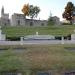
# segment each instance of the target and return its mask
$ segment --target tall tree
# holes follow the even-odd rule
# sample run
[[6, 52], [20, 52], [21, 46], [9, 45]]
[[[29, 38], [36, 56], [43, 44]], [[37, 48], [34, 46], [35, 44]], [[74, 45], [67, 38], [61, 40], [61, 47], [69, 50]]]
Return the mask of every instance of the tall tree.
[[48, 19], [47, 23], [50, 27], [50, 25], [54, 25], [55, 23], [52, 16], [52, 13], [50, 11], [50, 15]]
[[30, 5], [30, 8], [29, 15], [32, 19], [37, 17], [39, 12], [40, 12], [40, 8], [36, 6]]
[[50, 25], [54, 25], [55, 24], [55, 20], [54, 22], [53, 17], [49, 17], [48, 20], [47, 24], [50, 26]]
[[68, 2], [66, 8], [65, 6], [65, 10], [63, 14], [62, 15], [64, 19], [65, 17], [65, 19], [70, 21], [71, 24], [72, 22], [72, 20], [74, 8], [74, 4], [72, 2]]
[[23, 7], [22, 12], [23, 12], [25, 16], [30, 16], [31, 19], [32, 17], [32, 19], [38, 16], [39, 12], [40, 12], [40, 8], [39, 7], [27, 4], [26, 3]]
[[27, 16], [29, 15], [29, 4], [25, 4], [22, 9], [22, 11], [26, 17]]

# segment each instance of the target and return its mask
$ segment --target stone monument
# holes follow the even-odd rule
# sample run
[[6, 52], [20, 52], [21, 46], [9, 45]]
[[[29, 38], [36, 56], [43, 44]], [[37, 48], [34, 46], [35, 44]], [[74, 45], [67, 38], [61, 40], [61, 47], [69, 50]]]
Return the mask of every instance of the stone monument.
[[0, 41], [2, 41], [6, 39], [6, 38], [5, 34], [2, 34], [1, 25], [0, 27]]
[[36, 32], [37, 37], [38, 36], [38, 32]]
[[61, 44], [64, 44], [64, 37], [62, 36]]
[[74, 29], [74, 34], [71, 34], [71, 40], [75, 40], [75, 31]]
[[20, 37], [20, 41], [21, 41], [20, 45], [23, 45], [23, 37]]
[[2, 37], [2, 32], [1, 27], [0, 25], [0, 41]]

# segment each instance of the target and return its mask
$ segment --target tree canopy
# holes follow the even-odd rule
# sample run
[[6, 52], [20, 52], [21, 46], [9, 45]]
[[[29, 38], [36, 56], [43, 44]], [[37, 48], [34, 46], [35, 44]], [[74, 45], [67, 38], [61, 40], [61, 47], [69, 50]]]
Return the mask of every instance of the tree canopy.
[[26, 17], [27, 16], [29, 15], [29, 4], [25, 4], [22, 9], [22, 11]]
[[62, 15], [64, 19], [65, 17], [65, 19], [70, 21], [71, 22], [73, 16], [73, 12], [75, 9], [75, 7], [73, 3], [72, 2], [68, 2], [65, 8], [65, 10], [63, 14]]
[[50, 11], [50, 16], [49, 16], [47, 24], [50, 25], [54, 25], [55, 23], [52, 16], [52, 13]]
[[54, 25], [55, 23], [53, 19], [53, 17], [49, 17], [48, 20], [48, 25]]
[[32, 19], [37, 17], [40, 11], [40, 8], [38, 6], [28, 5], [30, 4], [25, 4], [22, 9], [22, 13], [23, 12], [25, 16], [30, 16], [31, 19], [32, 17]]
[[36, 6], [30, 5], [30, 10], [29, 15], [32, 19], [33, 18], [37, 17], [39, 12], [40, 12], [40, 8]]

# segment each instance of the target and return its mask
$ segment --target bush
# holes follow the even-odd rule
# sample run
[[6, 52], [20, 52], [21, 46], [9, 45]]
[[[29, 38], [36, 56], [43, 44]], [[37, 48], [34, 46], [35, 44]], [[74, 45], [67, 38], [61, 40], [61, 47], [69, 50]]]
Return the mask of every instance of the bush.
[[58, 40], [62, 40], [62, 37], [60, 36], [56, 36], [55, 39]]
[[6, 40], [11, 41], [20, 41], [20, 37], [6, 37]]
[[55, 23], [55, 22], [52, 17], [49, 17], [47, 23], [49, 25], [54, 25]]
[[69, 23], [62, 23], [62, 25], [72, 25]]

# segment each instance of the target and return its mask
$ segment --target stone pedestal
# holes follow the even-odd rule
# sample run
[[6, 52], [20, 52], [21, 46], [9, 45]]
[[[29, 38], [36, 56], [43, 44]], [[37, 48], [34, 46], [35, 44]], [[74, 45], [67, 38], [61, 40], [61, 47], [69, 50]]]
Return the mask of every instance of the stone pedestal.
[[38, 32], [36, 32], [37, 37], [38, 36]]
[[6, 35], [4, 34], [2, 34], [1, 25], [0, 27], [0, 41], [2, 41], [6, 40]]
[[71, 36], [71, 40], [75, 40], [75, 34], [72, 34]]
[[22, 46], [23, 44], [23, 37], [20, 38], [21, 44]]
[[64, 37], [62, 37], [61, 44], [64, 44]]

